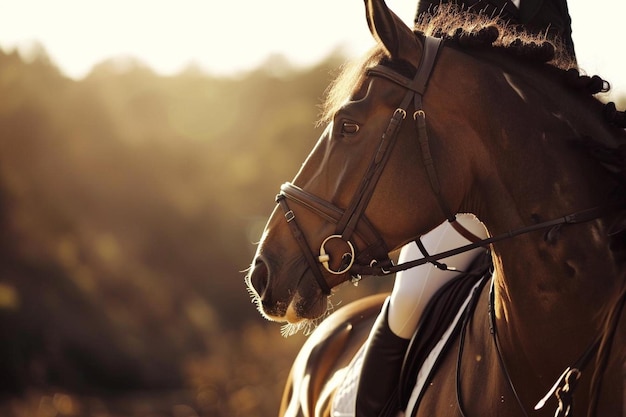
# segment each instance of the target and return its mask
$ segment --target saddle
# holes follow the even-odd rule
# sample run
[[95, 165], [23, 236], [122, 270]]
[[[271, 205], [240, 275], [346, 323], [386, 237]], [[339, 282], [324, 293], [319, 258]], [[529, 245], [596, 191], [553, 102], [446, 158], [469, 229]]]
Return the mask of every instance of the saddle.
[[[462, 317], [471, 313], [483, 287], [491, 278], [491, 258], [488, 252], [477, 258], [471, 265], [470, 272], [460, 275], [443, 286], [432, 298], [426, 308], [415, 333], [411, 341], [404, 360], [399, 383], [396, 409], [405, 410], [415, 390], [415, 386], [419, 382], [421, 387], [425, 386], [436, 369], [443, 355], [448, 349], [459, 333], [463, 322]], [[415, 403], [419, 404], [423, 393], [421, 389]], [[431, 369], [423, 369], [427, 361]]]
[[[469, 273], [461, 274], [443, 286], [431, 299], [424, 312], [418, 328], [411, 341], [406, 353], [399, 382], [391, 397], [385, 405], [380, 415], [382, 417], [396, 416], [399, 410], [405, 410], [410, 403], [413, 408], [421, 399], [422, 391], [418, 389], [419, 397], [416, 402], [412, 397], [419, 379], [420, 387], [426, 386], [428, 378], [435, 372], [440, 358], [458, 334], [462, 324], [461, 317], [470, 313], [483, 286], [490, 280], [491, 259], [488, 252], [473, 261]], [[332, 400], [333, 416], [342, 417], [355, 417], [354, 405], [359, 376], [361, 370], [365, 348], [364, 344], [342, 374], [342, 380]]]

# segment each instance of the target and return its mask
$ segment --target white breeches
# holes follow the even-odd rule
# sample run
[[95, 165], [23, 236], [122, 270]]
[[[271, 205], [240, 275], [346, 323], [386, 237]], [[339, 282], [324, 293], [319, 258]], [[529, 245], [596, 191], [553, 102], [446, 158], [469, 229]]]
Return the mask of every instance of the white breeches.
[[[429, 263], [418, 267], [398, 272], [396, 276], [390, 299], [389, 312], [389, 327], [397, 336], [408, 339], [413, 335], [425, 307], [436, 291], [458, 274], [458, 272], [441, 270]], [[422, 237], [422, 241], [429, 254], [435, 254], [471, 243], [455, 230], [447, 221]], [[440, 261], [463, 272], [483, 248], [478, 248], [442, 260]], [[456, 219], [461, 225], [480, 238], [487, 237], [486, 229], [473, 214], [458, 214]], [[398, 263], [414, 260], [423, 257], [416, 244], [413, 242], [402, 247], [399, 257]]]

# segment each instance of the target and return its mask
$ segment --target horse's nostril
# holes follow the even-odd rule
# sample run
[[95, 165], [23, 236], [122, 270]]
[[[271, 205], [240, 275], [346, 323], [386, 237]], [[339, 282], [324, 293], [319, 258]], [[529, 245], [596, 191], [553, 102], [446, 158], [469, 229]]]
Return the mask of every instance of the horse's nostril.
[[267, 287], [269, 279], [268, 269], [266, 264], [261, 258], [257, 258], [254, 266], [250, 276], [250, 283], [255, 292], [261, 297]]

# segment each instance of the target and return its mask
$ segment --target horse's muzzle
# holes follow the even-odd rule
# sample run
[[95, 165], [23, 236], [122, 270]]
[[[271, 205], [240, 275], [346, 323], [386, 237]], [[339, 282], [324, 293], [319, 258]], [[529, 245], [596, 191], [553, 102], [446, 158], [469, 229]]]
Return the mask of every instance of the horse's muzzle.
[[[260, 313], [269, 320], [280, 322], [288, 322], [294, 324], [304, 320], [316, 319], [326, 313], [327, 303], [327, 295], [321, 292], [305, 262], [300, 260], [287, 266], [283, 272], [283, 279], [280, 279], [272, 269], [273, 262], [258, 254], [246, 278], [246, 284]], [[285, 280], [285, 277], [295, 277], [295, 280]], [[280, 285], [289, 283], [292, 285]]]

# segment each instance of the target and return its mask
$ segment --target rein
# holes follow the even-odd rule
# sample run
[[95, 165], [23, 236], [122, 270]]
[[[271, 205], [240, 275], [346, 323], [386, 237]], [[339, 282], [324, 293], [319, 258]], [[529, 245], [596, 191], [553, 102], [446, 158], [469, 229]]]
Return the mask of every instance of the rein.
[[436, 263], [439, 259], [447, 258], [474, 249], [487, 246], [493, 243], [501, 241], [525, 234], [545, 229], [557, 227], [563, 225], [568, 225], [582, 223], [600, 218], [615, 211], [616, 209], [623, 208], [625, 204], [616, 204], [612, 205], [600, 206], [574, 213], [551, 220], [506, 232], [497, 236], [479, 240], [469, 244], [433, 255], [429, 255], [419, 259], [392, 266], [387, 269], [380, 268], [376, 266], [368, 266], [354, 265], [350, 271], [359, 274], [377, 276], [381, 276], [413, 268], [428, 263]]

